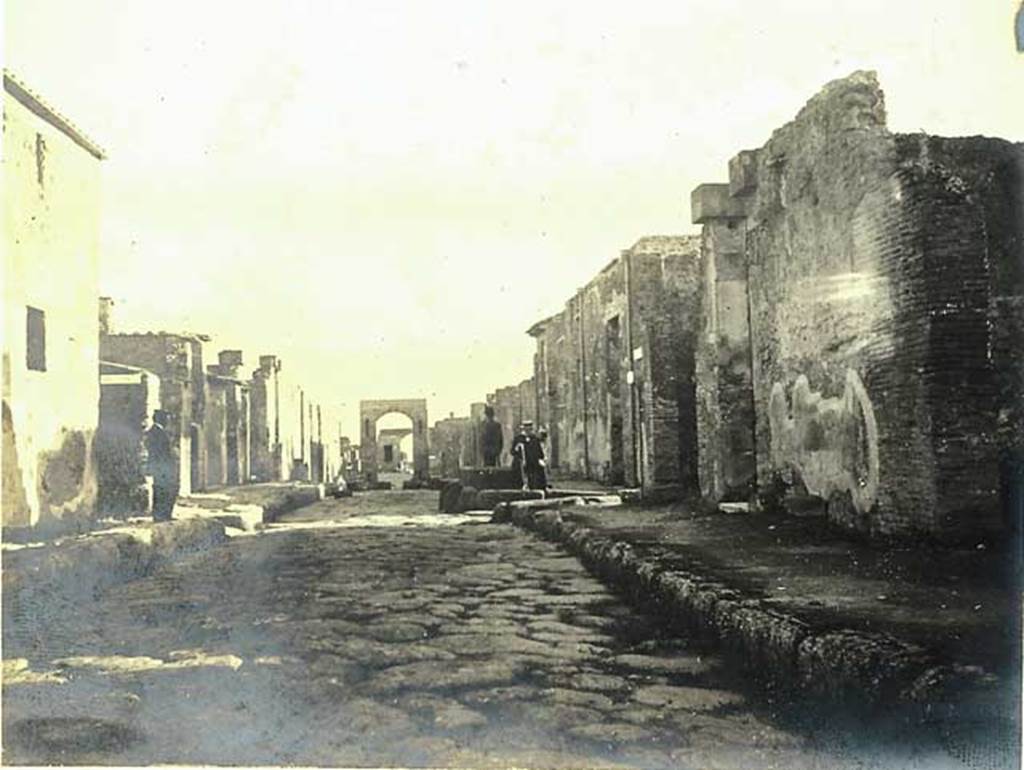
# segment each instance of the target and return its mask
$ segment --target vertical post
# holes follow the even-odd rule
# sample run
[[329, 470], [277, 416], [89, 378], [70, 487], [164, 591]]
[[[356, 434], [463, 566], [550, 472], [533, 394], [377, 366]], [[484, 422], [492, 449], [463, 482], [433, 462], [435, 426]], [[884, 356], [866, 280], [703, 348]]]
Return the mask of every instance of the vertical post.
[[316, 440], [317, 450], [316, 458], [317, 470], [317, 479], [320, 483], [326, 481], [325, 475], [326, 469], [326, 460], [323, 443], [321, 405], [317, 404], [316, 409], [317, 441]]
[[591, 473], [589, 455], [589, 414], [585, 338], [585, 328], [583, 314], [584, 298], [583, 289], [577, 293], [576, 302], [577, 306], [579, 335], [581, 388], [584, 448], [584, 464], [585, 478], [590, 479]]
[[305, 462], [305, 402], [304, 391], [300, 388], [299, 392], [300, 398], [299, 410], [300, 422], [300, 462]]

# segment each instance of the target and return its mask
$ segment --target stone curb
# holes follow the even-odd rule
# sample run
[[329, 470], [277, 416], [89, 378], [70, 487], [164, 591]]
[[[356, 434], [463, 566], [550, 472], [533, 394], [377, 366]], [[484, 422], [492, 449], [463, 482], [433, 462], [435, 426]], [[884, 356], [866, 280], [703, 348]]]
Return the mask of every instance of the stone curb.
[[637, 556], [631, 545], [588, 527], [564, 520], [558, 510], [514, 503], [497, 505], [492, 521], [516, 525], [565, 546], [593, 573], [637, 599], [656, 606], [667, 618], [718, 644], [741, 661], [770, 691], [801, 693], [846, 706], [933, 706], [954, 702], [966, 707], [970, 695], [978, 696], [977, 706], [982, 709], [999, 682], [980, 669], [947, 663], [923, 648], [886, 634], [844, 629], [815, 629], [800, 619], [699, 573], [664, 567], [655, 556]]

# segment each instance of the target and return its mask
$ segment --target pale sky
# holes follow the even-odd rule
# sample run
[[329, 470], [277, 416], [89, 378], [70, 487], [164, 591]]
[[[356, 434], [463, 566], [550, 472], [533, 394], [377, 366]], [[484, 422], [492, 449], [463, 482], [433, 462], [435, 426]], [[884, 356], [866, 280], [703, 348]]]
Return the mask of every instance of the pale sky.
[[428, 397], [433, 421], [531, 373], [532, 342], [524, 330], [557, 309], [608, 261], [643, 235], [696, 232], [689, 220], [689, 193], [698, 183], [725, 180], [728, 159], [741, 149], [759, 146], [826, 82], [861, 68], [879, 72], [893, 130], [948, 135], [986, 134], [1024, 140], [1024, 56], [1014, 50], [1012, 0], [737, 0], [653, 2], [345, 2], [337, 0], [6, 0], [4, 64], [106, 149], [100, 291], [117, 299], [116, 322], [122, 330], [189, 330], [213, 335], [213, 350], [241, 347], [253, 369], [260, 354], [276, 352], [321, 402], [341, 408], [349, 435], [358, 436], [356, 405], [361, 398]]

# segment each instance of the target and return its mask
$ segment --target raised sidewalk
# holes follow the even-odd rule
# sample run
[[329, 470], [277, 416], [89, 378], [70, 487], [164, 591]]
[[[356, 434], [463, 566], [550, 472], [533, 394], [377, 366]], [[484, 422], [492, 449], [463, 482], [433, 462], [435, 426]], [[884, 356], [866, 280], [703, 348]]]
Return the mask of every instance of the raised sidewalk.
[[836, 703], [858, 702], [869, 707], [903, 704], [1017, 719], [1019, 705], [1020, 597], [1015, 588], [1020, 570], [1014, 545], [983, 543], [956, 549], [923, 543], [864, 541], [832, 529], [824, 519], [724, 513], [698, 515], [679, 505], [598, 507], [561, 500], [506, 503], [496, 507], [494, 520], [508, 521], [563, 544], [591, 569], [675, 623], [717, 642], [775, 694], [810, 693]]
[[179, 498], [171, 522], [155, 523], [148, 517], [101, 521], [89, 532], [33, 542], [2, 542], [2, 586], [5, 623], [16, 623], [20, 612], [53, 612], [55, 600], [87, 600], [106, 586], [146, 576], [161, 564], [223, 543], [232, 535], [250, 531], [286, 512], [319, 500], [323, 494], [322, 487], [310, 484], [277, 483], [240, 486]]

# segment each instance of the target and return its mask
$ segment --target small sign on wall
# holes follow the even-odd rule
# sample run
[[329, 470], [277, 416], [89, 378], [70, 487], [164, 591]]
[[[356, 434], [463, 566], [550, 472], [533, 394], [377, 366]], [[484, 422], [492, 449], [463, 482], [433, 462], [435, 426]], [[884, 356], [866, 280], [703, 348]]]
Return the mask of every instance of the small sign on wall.
[[643, 347], [636, 347], [633, 351], [632, 356], [634, 361], [642, 360], [643, 356]]

